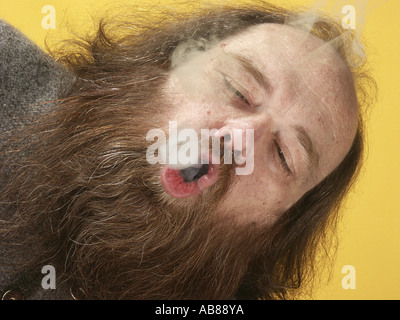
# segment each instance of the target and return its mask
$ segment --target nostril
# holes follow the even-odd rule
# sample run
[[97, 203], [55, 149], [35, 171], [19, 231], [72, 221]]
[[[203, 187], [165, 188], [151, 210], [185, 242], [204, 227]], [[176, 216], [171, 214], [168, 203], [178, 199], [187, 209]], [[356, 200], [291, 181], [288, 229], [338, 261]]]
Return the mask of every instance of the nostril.
[[224, 142], [230, 142], [231, 140], [231, 134], [227, 134], [223, 136], [224, 140]]
[[198, 167], [189, 167], [182, 170], [180, 170], [180, 174], [185, 182], [189, 182], [196, 181], [208, 173], [209, 169], [209, 165], [207, 164], [203, 164], [202, 166]]

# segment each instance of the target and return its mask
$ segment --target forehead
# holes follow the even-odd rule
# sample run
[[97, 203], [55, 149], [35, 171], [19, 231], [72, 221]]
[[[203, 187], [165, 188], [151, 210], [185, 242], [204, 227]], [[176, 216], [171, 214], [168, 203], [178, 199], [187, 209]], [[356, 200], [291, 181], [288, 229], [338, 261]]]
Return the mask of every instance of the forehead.
[[296, 75], [312, 74], [312, 78], [318, 75], [324, 75], [329, 71], [331, 78], [343, 75], [350, 79], [352, 78], [350, 73], [342, 58], [339, 56], [334, 48], [335, 39], [330, 42], [326, 42], [307, 32], [297, 28], [288, 25], [272, 24], [263, 24], [251, 27], [239, 34], [229, 38], [223, 41], [226, 52], [237, 52], [249, 58], [261, 68], [270, 72], [277, 70]]

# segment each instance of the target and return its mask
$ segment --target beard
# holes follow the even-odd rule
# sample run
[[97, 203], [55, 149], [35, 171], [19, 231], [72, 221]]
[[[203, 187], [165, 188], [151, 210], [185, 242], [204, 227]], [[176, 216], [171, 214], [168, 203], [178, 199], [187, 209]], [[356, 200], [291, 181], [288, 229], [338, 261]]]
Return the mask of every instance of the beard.
[[11, 212], [11, 216], [1, 222], [1, 235], [13, 235], [13, 243], [22, 241], [16, 235], [24, 234], [24, 241], [40, 244], [30, 264], [40, 265], [51, 264], [56, 266], [59, 283], [66, 283], [77, 298], [88, 299], [229, 299], [235, 297], [245, 280], [253, 279], [249, 274], [250, 267], [266, 249], [268, 236], [264, 227], [253, 225], [238, 224], [228, 219], [229, 213], [221, 212], [219, 206], [229, 191], [234, 165], [222, 164], [219, 171], [219, 179], [213, 186], [198, 195], [184, 199], [171, 198], [164, 190], [160, 181], [161, 165], [149, 165], [146, 159], [147, 142], [146, 135], [151, 128], [166, 128], [170, 107], [162, 89], [165, 79], [159, 72], [149, 68], [142, 71], [142, 76], [154, 79], [130, 86], [120, 86], [118, 90], [103, 84], [101, 91], [97, 86], [77, 91], [31, 125], [24, 128], [10, 140], [2, 152], [8, 159], [3, 166], [2, 175], [5, 182], [2, 188], [1, 203], [5, 212]]

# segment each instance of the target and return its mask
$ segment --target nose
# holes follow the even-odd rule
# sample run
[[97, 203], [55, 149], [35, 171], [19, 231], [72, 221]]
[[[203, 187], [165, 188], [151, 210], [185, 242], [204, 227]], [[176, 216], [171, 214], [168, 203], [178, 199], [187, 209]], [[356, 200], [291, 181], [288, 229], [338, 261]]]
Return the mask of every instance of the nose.
[[[223, 125], [219, 128], [216, 134], [217, 137], [223, 137], [227, 140], [231, 139], [233, 144], [235, 133], [238, 133], [239, 131], [246, 132], [246, 130], [253, 130], [254, 134], [254, 141], [256, 142], [264, 137], [267, 131], [271, 129], [272, 120], [269, 113], [259, 113], [249, 116], [242, 116], [224, 121]], [[235, 135], [238, 136], [238, 134]]]
[[272, 121], [270, 115], [266, 113], [260, 114], [262, 113], [244, 117], [239, 117], [232, 119], [226, 120], [221, 128], [219, 128], [215, 134], [216, 138], [224, 138], [225, 149], [232, 150], [235, 156], [237, 156], [238, 162], [240, 165], [240, 156], [246, 154], [246, 157], [254, 155], [254, 145], [265, 142], [265, 138], [270, 130]]

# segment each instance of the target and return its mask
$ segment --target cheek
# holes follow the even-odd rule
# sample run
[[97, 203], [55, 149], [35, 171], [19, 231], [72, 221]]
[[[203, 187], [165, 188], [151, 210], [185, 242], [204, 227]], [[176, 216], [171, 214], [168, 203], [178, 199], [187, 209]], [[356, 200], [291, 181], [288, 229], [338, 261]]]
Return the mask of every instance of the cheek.
[[281, 200], [276, 200], [273, 194], [271, 194], [265, 186], [259, 184], [257, 187], [255, 180], [250, 178], [244, 179], [238, 179], [237, 183], [233, 186], [231, 191], [226, 199], [222, 204], [218, 213], [219, 215], [236, 221], [242, 224], [253, 223], [270, 225], [276, 221], [283, 211], [278, 208]]
[[184, 89], [176, 79], [170, 79], [164, 90], [167, 101], [168, 115], [168, 121], [177, 121], [178, 125], [189, 126], [195, 129], [207, 128], [211, 118], [215, 114], [215, 110], [212, 109], [212, 106], [205, 101], [197, 98]]
[[279, 214], [287, 210], [298, 200], [302, 193], [302, 188], [293, 181], [287, 180], [279, 175], [281, 174], [273, 164], [267, 163], [265, 158], [256, 153], [254, 163], [254, 169], [251, 175], [235, 176], [235, 182], [232, 187], [231, 198], [230, 200], [244, 211], [250, 213], [260, 215], [274, 215]]
[[266, 177], [261, 177], [256, 170], [253, 174], [246, 176], [235, 176], [235, 182], [232, 187], [229, 202], [235, 206], [240, 211], [250, 216], [265, 215], [275, 214], [280, 211], [285, 197], [284, 196], [285, 191], [278, 186]]

